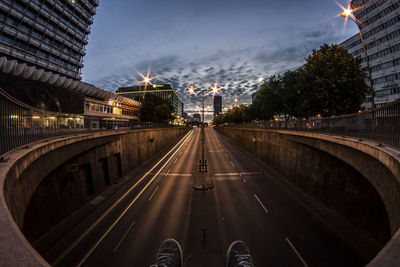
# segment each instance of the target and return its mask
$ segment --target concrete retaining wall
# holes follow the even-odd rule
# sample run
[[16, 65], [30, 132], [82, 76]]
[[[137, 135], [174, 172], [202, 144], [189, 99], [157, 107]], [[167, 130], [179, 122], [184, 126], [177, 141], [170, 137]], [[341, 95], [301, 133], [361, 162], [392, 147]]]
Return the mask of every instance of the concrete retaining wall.
[[[58, 222], [98, 194], [102, 192], [120, 178], [163, 149], [173, 144], [189, 130], [183, 127], [181, 128], [172, 128], [109, 132], [87, 135], [83, 135], [34, 144], [30, 147], [13, 151], [5, 155], [8, 161], [0, 164], [1, 199], [0, 214], [0, 262], [6, 266], [42, 266], [47, 264], [30, 245], [25, 236], [21, 234], [22, 229], [32, 234], [28, 237], [33, 240], [39, 236], [47, 227]], [[36, 227], [29, 223], [35, 215], [38, 221], [47, 222], [47, 225]], [[58, 210], [60, 212], [49, 213]]]
[[[379, 147], [375, 144], [357, 141], [357, 139], [341, 138], [325, 135], [301, 132], [253, 129], [225, 128], [216, 128], [220, 133], [258, 158], [263, 164], [276, 170], [304, 192], [316, 199], [324, 205], [346, 219], [346, 220], [366, 234], [382, 248], [390, 238], [399, 239], [400, 215], [400, 152], [387, 147]], [[384, 258], [386, 263], [382, 266], [398, 266], [400, 257], [400, 250], [393, 254], [393, 246], [399, 246], [397, 242], [389, 242], [373, 262], [377, 262], [377, 258]]]

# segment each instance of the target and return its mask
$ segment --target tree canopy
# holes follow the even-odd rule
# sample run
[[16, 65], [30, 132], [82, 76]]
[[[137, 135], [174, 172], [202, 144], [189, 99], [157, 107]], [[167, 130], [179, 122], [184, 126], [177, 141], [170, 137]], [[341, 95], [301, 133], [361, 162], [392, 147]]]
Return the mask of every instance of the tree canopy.
[[368, 91], [368, 86], [365, 81], [366, 73], [361, 67], [361, 58], [355, 58], [344, 48], [337, 45], [325, 45], [313, 51], [311, 55], [306, 58], [306, 63], [300, 68], [294, 71], [289, 71], [277, 76], [271, 76], [260, 88], [252, 105], [245, 107], [246, 106], [235, 107], [222, 117], [216, 119], [214, 122], [219, 123], [233, 122], [236, 123], [245, 122], [253, 120], [269, 120], [276, 116], [284, 116], [287, 120], [293, 117], [300, 118], [306, 118], [318, 115], [325, 116], [340, 115], [354, 113], [358, 111]]
[[141, 105], [140, 118], [142, 122], [160, 122], [167, 123], [174, 119], [174, 115], [173, 114], [174, 110], [170, 102], [154, 94], [148, 93], [143, 97], [141, 99]]

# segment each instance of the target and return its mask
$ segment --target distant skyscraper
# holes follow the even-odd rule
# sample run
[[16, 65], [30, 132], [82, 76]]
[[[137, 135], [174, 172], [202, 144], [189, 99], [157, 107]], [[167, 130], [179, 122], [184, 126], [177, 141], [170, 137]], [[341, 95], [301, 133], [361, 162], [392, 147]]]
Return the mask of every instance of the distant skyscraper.
[[220, 95], [214, 95], [213, 102], [214, 106], [213, 104], [214, 110], [214, 117], [217, 116], [221, 115], [222, 113], [222, 96]]
[[[45, 82], [51, 78], [55, 79], [59, 77], [50, 77], [52, 73], [76, 80], [81, 80], [80, 71], [83, 66], [82, 61], [85, 51], [85, 47], [90, 29], [98, 4], [98, 0], [66, 0], [62, 1], [44, 0], [25, 1], [21, 0], [4, 0], [0, 2], [0, 57], [6, 58], [5, 63], [0, 61], [0, 65], [7, 64], [7, 67], [4, 72], [11, 71], [16, 77], [21, 75], [25, 78], [29, 76], [41, 76], [44, 70], [47, 74], [41, 78]], [[25, 70], [20, 75], [16, 75], [19, 71], [17, 70]], [[26, 63], [30, 68], [26, 69]], [[15, 63], [23, 64], [21, 66]]]

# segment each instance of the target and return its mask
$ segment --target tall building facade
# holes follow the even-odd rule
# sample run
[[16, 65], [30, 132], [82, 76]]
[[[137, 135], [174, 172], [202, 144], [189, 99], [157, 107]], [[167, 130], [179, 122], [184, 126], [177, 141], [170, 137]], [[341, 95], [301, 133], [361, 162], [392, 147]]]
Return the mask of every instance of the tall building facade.
[[153, 86], [149, 85], [144, 91], [144, 86], [137, 86], [123, 87], [119, 88], [116, 92], [117, 95], [123, 96], [134, 100], [138, 100], [146, 93], [154, 94], [170, 102], [174, 110], [174, 114], [177, 122], [183, 120], [184, 106], [183, 102], [171, 84], [154, 84]]
[[96, 10], [99, 0], [64, 0], [60, 1], [48, 0], [0, 0], [0, 89], [23, 103], [46, 111], [86, 115], [85, 124], [90, 124], [90, 128], [106, 128], [112, 125], [124, 125], [138, 119], [139, 102], [116, 95], [81, 81], [81, 71], [85, 54], [85, 47]]
[[214, 117], [222, 115], [222, 97], [223, 96], [215, 94], [213, 98], [213, 113]]
[[98, 4], [98, 0], [67, 0], [63, 1], [43, 0], [2, 0], [0, 3], [0, 56], [6, 56], [8, 60], [12, 60], [29, 65], [35, 66], [40, 69], [75, 79], [81, 79], [80, 75], [80, 71], [83, 66], [82, 60], [85, 53], [85, 47], [90, 29]]
[[[394, 101], [400, 98], [400, 1], [392, 0], [352, 0], [351, 5], [355, 11], [354, 14], [358, 21], [365, 43], [368, 57], [372, 74], [373, 85], [375, 93], [375, 102], [376, 106], [381, 106]], [[360, 36], [357, 34], [341, 44], [344, 47], [355, 57], [359, 57], [363, 58], [362, 67], [367, 68], [364, 52]], [[365, 109], [372, 108], [372, 99], [369, 95], [361, 106]]]

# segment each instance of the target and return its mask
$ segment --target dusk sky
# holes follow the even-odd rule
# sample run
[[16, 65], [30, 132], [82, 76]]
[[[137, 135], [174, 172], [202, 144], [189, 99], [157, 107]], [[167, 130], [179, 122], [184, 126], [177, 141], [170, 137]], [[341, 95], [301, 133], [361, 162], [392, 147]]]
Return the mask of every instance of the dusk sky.
[[[356, 26], [349, 23], [344, 27], [344, 19], [336, 16], [341, 10], [337, 3], [347, 6], [348, 1], [320, 0], [282, 0], [278, 1], [262, 0], [119, 0], [109, 1], [101, 0], [92, 26], [83, 73], [83, 80], [103, 89], [114, 92], [118, 87], [124, 86], [137, 85], [140, 80], [136, 70], [146, 74], [149, 63], [151, 67], [151, 76], [157, 76], [156, 83], [172, 83], [185, 104], [185, 111], [194, 111], [201, 102], [201, 97], [189, 96], [185, 86], [194, 83], [195, 88], [206, 89], [218, 79], [221, 90], [225, 110], [232, 106], [236, 97], [240, 104], [251, 104], [251, 95], [260, 87], [259, 77], [264, 78], [300, 67], [311, 52], [324, 44], [338, 44], [357, 33]], [[207, 109], [212, 110], [212, 97], [206, 97]]]

